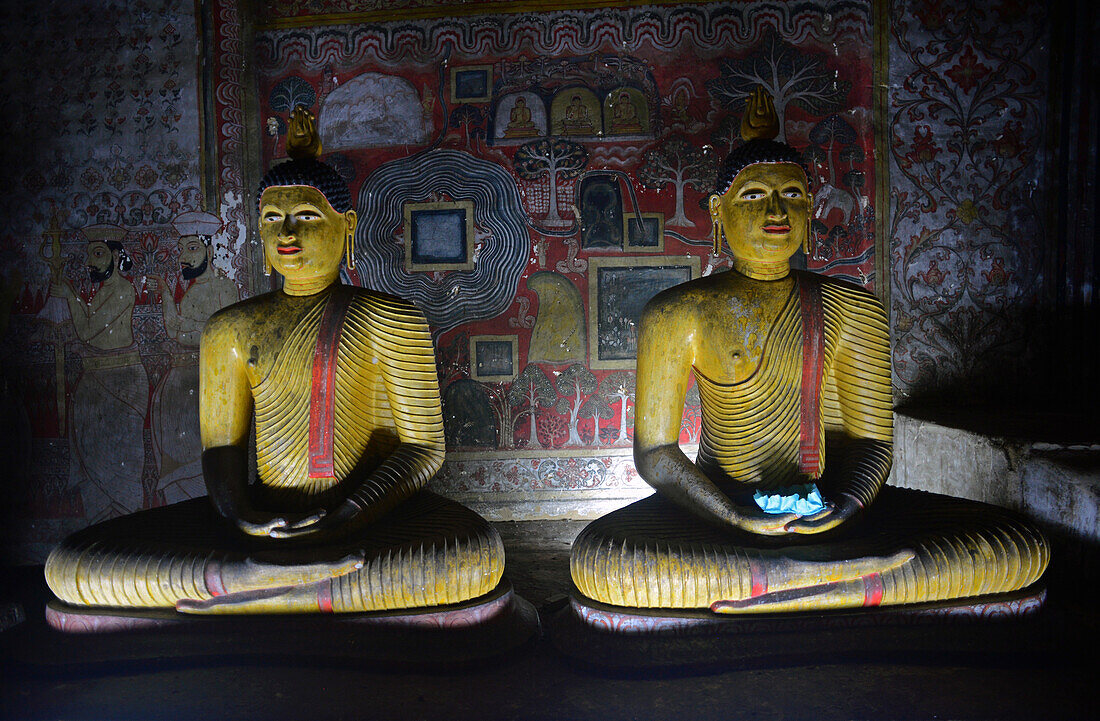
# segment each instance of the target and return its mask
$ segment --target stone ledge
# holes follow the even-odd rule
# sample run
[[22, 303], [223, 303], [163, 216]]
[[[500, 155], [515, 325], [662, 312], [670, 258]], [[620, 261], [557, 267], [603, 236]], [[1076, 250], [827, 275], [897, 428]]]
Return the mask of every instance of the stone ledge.
[[[1100, 505], [1100, 446], [1065, 419], [967, 414], [945, 411], [942, 418], [929, 411], [895, 412], [895, 438], [894, 463], [889, 482], [900, 487], [930, 491], [985, 502], [1016, 510], [1047, 526], [1083, 540], [1100, 541], [1097, 510]], [[1030, 423], [1035, 431], [1029, 436], [1027, 429]]]

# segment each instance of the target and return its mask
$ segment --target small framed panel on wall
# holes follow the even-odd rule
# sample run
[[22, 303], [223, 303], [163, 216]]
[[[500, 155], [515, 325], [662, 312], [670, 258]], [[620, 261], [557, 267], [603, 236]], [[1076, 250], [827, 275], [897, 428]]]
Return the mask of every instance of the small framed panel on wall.
[[473, 335], [469, 339], [470, 377], [474, 380], [484, 382], [510, 382], [516, 377], [518, 365], [518, 335]]
[[470, 270], [474, 268], [475, 233], [473, 220], [474, 208], [472, 201], [452, 201], [444, 202], [406, 203], [404, 207], [404, 227], [405, 271], [410, 272], [422, 272], [456, 270]]
[[451, 100], [455, 103], [481, 103], [488, 102], [491, 98], [493, 65], [488, 64], [452, 67], [450, 73], [450, 82]]
[[637, 335], [642, 311], [646, 303], [660, 291], [699, 277], [700, 273], [700, 259], [696, 256], [649, 256], [631, 257], [589, 258], [589, 308], [588, 331], [591, 347], [590, 366], [595, 369], [634, 369], [636, 365]]
[[660, 253], [664, 252], [664, 214], [660, 212], [642, 212], [639, 217], [633, 213], [625, 213], [623, 217], [623, 225], [624, 249], [628, 252], [639, 252]]

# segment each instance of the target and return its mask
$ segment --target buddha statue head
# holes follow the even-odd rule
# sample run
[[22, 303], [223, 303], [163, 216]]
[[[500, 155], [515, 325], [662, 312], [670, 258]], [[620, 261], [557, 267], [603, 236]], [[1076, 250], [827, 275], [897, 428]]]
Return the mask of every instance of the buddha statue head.
[[324, 289], [336, 281], [339, 275], [341, 260], [346, 257], [349, 268], [354, 268], [354, 233], [357, 220], [347, 183], [334, 169], [317, 159], [321, 151], [321, 143], [315, 129], [313, 115], [299, 105], [291, 114], [288, 129], [287, 151], [291, 160], [272, 167], [264, 177], [259, 188], [260, 231], [263, 242], [266, 270], [277, 270], [285, 278], [284, 291], [292, 295], [309, 295]]
[[808, 176], [798, 152], [786, 144], [773, 140], [778, 134], [778, 121], [771, 98], [759, 86], [749, 97], [740, 130], [745, 142], [725, 159], [719, 172], [715, 192], [709, 199], [709, 208], [714, 228], [714, 255], [720, 254], [723, 234], [734, 258], [734, 268], [747, 275], [761, 280], [785, 277], [789, 270], [789, 258], [800, 248], [808, 245], [812, 197], [809, 192]]

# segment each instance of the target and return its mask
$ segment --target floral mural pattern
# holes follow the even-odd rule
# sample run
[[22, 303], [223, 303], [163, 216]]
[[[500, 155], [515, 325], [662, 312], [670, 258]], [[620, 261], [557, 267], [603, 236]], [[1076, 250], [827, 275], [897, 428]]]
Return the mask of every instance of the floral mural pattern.
[[1025, 318], [1039, 302], [1043, 284], [1046, 205], [1044, 147], [1048, 33], [1042, 4], [1016, 2], [949, 2], [938, 0], [896, 0], [892, 5], [891, 19], [889, 126], [891, 188], [890, 209], [892, 256], [891, 298], [895, 386], [900, 400], [957, 393], [972, 399], [1011, 387], [1027, 367], [1034, 350]]
[[[190, 374], [197, 364], [196, 330], [182, 331], [179, 319], [186, 308], [227, 302], [249, 291], [249, 263], [245, 246], [240, 149], [224, 142], [209, 155], [217, 160], [214, 188], [203, 188], [199, 36], [195, 5], [155, 0], [68, 2], [49, 1], [32, 6], [7, 4], [0, 11], [5, 85], [17, 141], [0, 144], [0, 152], [17, 208], [0, 234], [0, 293], [4, 338], [0, 351], [5, 454], [17, 494], [4, 517], [15, 561], [39, 561], [63, 535], [90, 522], [161, 504], [202, 491], [197, 468], [197, 389]], [[215, 121], [214, 139], [240, 135], [239, 29], [234, 2], [213, 2], [217, 18], [215, 35], [223, 40], [219, 59], [236, 67], [237, 77], [214, 77], [213, 94], [237, 108]], [[202, 232], [210, 239], [201, 268], [187, 266], [180, 235], [196, 231], [176, 221], [200, 210], [218, 218]], [[191, 290], [200, 275], [219, 291], [204, 298]], [[109, 244], [108, 266], [95, 268], [92, 250]], [[117, 293], [122, 305], [103, 301]]]

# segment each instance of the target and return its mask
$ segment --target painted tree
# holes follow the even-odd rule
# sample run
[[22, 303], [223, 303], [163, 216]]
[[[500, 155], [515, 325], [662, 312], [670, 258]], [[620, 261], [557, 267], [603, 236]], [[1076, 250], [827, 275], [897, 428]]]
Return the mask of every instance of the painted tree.
[[[839, 161], [834, 159], [854, 143], [857, 138], [854, 128], [836, 113], [828, 116], [814, 126], [809, 133], [810, 140], [825, 158], [824, 162], [828, 167], [828, 177], [822, 180], [814, 192], [815, 208], [815, 217], [827, 222], [828, 217], [836, 210], [841, 214], [841, 222], [846, 225], [859, 213], [858, 201], [852, 193], [837, 187], [836, 168]], [[815, 155], [816, 162], [820, 155]]]
[[716, 125], [711, 135], [711, 142], [724, 158], [741, 142], [741, 117], [735, 114], [728, 114]]
[[854, 128], [836, 113], [826, 117], [811, 129], [809, 137], [812, 142], [823, 149], [826, 154], [829, 171], [829, 179], [830, 185], [836, 186], [835, 162], [833, 162], [834, 152], [852, 144], [857, 138]]
[[483, 138], [485, 131], [485, 115], [481, 109], [471, 104], [461, 104], [450, 113], [449, 128], [462, 128], [464, 132], [466, 149], [470, 148], [471, 139]]
[[865, 173], [860, 170], [850, 170], [842, 176], [841, 183], [850, 190], [855, 197], [861, 213], [866, 209], [867, 199], [862, 195], [862, 190], [865, 186], [866, 180]]
[[840, 161], [847, 164], [849, 171], [855, 169], [856, 164], [861, 163], [865, 160], [865, 155], [862, 147], [857, 143], [853, 143], [841, 149], [839, 156]]
[[811, 174], [810, 180], [812, 184], [816, 183], [819, 173], [819, 169], [828, 164], [828, 156], [824, 149], [816, 145], [811, 144], [803, 151], [802, 155], [803, 161]]
[[512, 404], [508, 386], [502, 382], [491, 384], [482, 384], [489, 398], [490, 406], [497, 420], [498, 434], [497, 447], [501, 449], [510, 449], [514, 447], [514, 441], [512, 409]]
[[684, 214], [684, 188], [689, 187], [702, 193], [710, 190], [717, 172], [717, 158], [714, 152], [705, 153], [691, 144], [683, 135], [671, 135], [662, 143], [651, 149], [645, 154], [643, 164], [637, 176], [644, 187], [660, 190], [670, 183], [674, 186], [676, 207], [673, 217], [666, 221], [666, 225], [688, 227], [696, 225]]
[[293, 75], [282, 80], [273, 87], [269, 97], [269, 104], [272, 110], [279, 112], [289, 112], [298, 105], [302, 105], [308, 109], [312, 107], [316, 100], [316, 94], [312, 86], [306, 81], [300, 77]]
[[806, 53], [780, 39], [775, 30], [768, 30], [760, 46], [744, 58], [723, 60], [720, 65], [720, 77], [707, 82], [708, 91], [721, 103], [731, 109], [740, 109], [752, 89], [762, 85], [772, 98], [779, 121], [780, 132], [777, 140], [785, 142], [785, 115], [787, 106], [793, 104], [813, 115], [824, 115], [838, 110], [847, 98], [850, 82], [839, 79], [826, 65], [824, 53]]
[[557, 399], [555, 410], [560, 414], [569, 414], [568, 429], [569, 435], [565, 445], [570, 446], [582, 445], [584, 441], [580, 437], [577, 427], [581, 408], [587, 398], [596, 392], [598, 385], [595, 375], [582, 364], [578, 363], [569, 366], [557, 376], [557, 394], [561, 397]]
[[558, 212], [557, 195], [557, 187], [559, 180], [566, 180], [578, 177], [588, 162], [588, 154], [583, 146], [560, 138], [544, 138], [521, 145], [517, 150], [513, 159], [513, 165], [518, 175], [525, 180], [536, 181], [546, 175], [549, 185], [549, 209], [545, 221], [551, 225], [559, 225], [563, 222]]
[[613, 415], [613, 409], [604, 396], [605, 395], [597, 391], [589, 395], [580, 409], [580, 415], [587, 418], [591, 418], [593, 422], [593, 434], [591, 443], [594, 445], [599, 444], [601, 434], [600, 419], [610, 419]]
[[605, 394], [618, 396], [620, 407], [620, 418], [618, 435], [616, 443], [627, 442], [628, 409], [634, 398], [636, 387], [636, 377], [633, 372], [625, 371], [617, 371], [607, 376], [603, 384]]
[[515, 419], [516, 423], [526, 416], [529, 420], [528, 448], [541, 448], [537, 433], [538, 409], [551, 407], [557, 398], [553, 385], [543, 370], [536, 364], [528, 364], [513, 382], [507, 393], [513, 408], [519, 408], [520, 412]]

